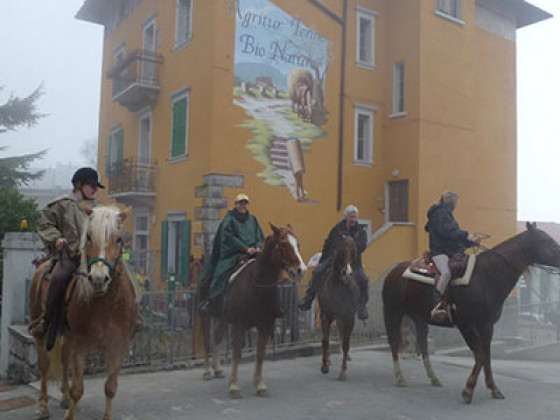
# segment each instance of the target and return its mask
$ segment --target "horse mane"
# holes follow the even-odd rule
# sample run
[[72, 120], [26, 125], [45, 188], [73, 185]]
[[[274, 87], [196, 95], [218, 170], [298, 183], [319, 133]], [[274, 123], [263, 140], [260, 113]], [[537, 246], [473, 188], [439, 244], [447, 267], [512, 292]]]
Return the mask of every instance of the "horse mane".
[[107, 241], [112, 235], [120, 230], [122, 222], [120, 216], [121, 210], [115, 206], [98, 206], [93, 209], [91, 214], [84, 222], [82, 228], [80, 244], [81, 263], [79, 271], [82, 275], [78, 276], [77, 284], [79, 297], [86, 300], [92, 295], [93, 291], [92, 287], [84, 273], [88, 272], [87, 261], [87, 254], [86, 249], [89, 240], [96, 249], [103, 249]]

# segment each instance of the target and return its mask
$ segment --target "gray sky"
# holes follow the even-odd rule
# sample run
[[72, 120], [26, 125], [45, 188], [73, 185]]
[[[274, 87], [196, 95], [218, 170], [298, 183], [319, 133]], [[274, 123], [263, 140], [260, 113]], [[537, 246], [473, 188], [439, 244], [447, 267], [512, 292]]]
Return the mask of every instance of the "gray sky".
[[[0, 84], [6, 88], [0, 94], [0, 103], [4, 102], [11, 91], [23, 97], [44, 81], [45, 96], [39, 102], [40, 111], [49, 115], [36, 128], [0, 135], [0, 145], [10, 146], [0, 156], [29, 153], [49, 148], [47, 156], [38, 166], [54, 166], [56, 162], [86, 164], [80, 150], [84, 141], [97, 137], [101, 70], [103, 30], [100, 26], [76, 20], [74, 16], [82, 4], [83, 0], [0, 0], [0, 51], [3, 58], [0, 68]], [[518, 220], [554, 221], [560, 223], [560, 202], [557, 169], [560, 152], [560, 129], [557, 100], [560, 96], [560, 50], [555, 44], [560, 38], [560, 0], [531, 0], [532, 3], [552, 13], [556, 17], [517, 31], [518, 129]]]

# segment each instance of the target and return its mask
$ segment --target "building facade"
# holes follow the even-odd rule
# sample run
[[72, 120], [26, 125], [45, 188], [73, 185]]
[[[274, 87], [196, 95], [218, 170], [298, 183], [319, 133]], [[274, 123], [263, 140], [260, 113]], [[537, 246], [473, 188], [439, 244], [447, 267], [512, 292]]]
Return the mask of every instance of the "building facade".
[[134, 232], [136, 250], [155, 249], [160, 283], [172, 271], [186, 284], [188, 256], [208, 254], [215, 230], [226, 209], [232, 207], [235, 195], [242, 191], [251, 197], [250, 207], [268, 233], [268, 222], [280, 225], [291, 223], [299, 237], [304, 259], [319, 251], [329, 230], [341, 217], [346, 204], [356, 204], [371, 239], [363, 261], [373, 282], [397, 261], [417, 256], [427, 248], [426, 211], [444, 189], [458, 191], [462, 200], [456, 213], [463, 229], [491, 233], [491, 246], [516, 233], [516, 104], [515, 29], [547, 18], [551, 15], [521, 0], [177, 0], [162, 2], [151, 0], [86, 0], [76, 17], [105, 26], [99, 137], [99, 168], [110, 188], [102, 199], [131, 206], [134, 214], [126, 228]]

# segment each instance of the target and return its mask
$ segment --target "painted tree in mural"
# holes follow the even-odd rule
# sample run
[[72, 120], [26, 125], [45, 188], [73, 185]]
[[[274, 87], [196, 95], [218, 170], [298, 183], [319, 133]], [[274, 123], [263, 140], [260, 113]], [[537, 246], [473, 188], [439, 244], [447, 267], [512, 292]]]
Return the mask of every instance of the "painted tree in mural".
[[317, 48], [317, 39], [309, 40], [305, 38], [293, 37], [286, 41], [290, 43], [292, 51], [297, 51], [297, 55], [307, 61], [315, 74], [314, 81], [315, 85], [313, 89], [314, 91], [314, 107], [323, 111], [325, 110], [324, 105], [324, 79], [332, 59], [332, 55], [330, 51], [330, 45], [327, 45], [326, 48]]
[[[0, 105], [0, 134], [16, 130], [20, 127], [25, 127], [30, 128], [36, 125], [44, 115], [37, 111], [36, 101], [43, 95], [43, 88], [42, 84], [26, 97], [21, 98], [13, 94], [10, 95], [6, 102]], [[42, 157], [46, 152], [46, 150], [34, 153], [18, 156], [10, 156], [0, 158], [0, 187], [14, 188], [18, 186], [25, 185], [30, 181], [41, 177], [44, 171], [33, 172], [29, 171], [29, 166], [31, 162]], [[0, 146], [0, 151], [6, 150], [6, 146]], [[4, 89], [0, 86], [0, 92]]]

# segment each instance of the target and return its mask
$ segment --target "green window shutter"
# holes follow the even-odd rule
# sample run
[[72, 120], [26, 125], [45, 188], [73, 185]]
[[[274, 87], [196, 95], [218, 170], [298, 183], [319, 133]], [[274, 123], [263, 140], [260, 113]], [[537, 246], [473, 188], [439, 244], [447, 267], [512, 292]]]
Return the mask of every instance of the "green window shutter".
[[184, 155], [186, 151], [185, 147], [186, 131], [186, 119], [187, 99], [186, 97], [174, 102], [173, 108], [173, 126], [172, 135], [171, 156], [174, 157]]
[[119, 168], [119, 173], [122, 169], [123, 155], [123, 131], [122, 129], [118, 131], [116, 140], [117, 142], [117, 155], [115, 160], [118, 168]]
[[160, 279], [162, 281], [167, 281], [168, 259], [168, 222], [169, 221], [165, 220], [161, 222], [161, 256]]
[[187, 219], [181, 222], [181, 231], [180, 268], [180, 272], [181, 282], [182, 286], [186, 286], [190, 283], [189, 274], [190, 252], [190, 241], [191, 221]]
[[106, 149], [106, 153], [105, 170], [106, 176], [110, 176], [111, 166], [111, 157], [112, 139], [112, 135], [109, 135], [107, 139]]

